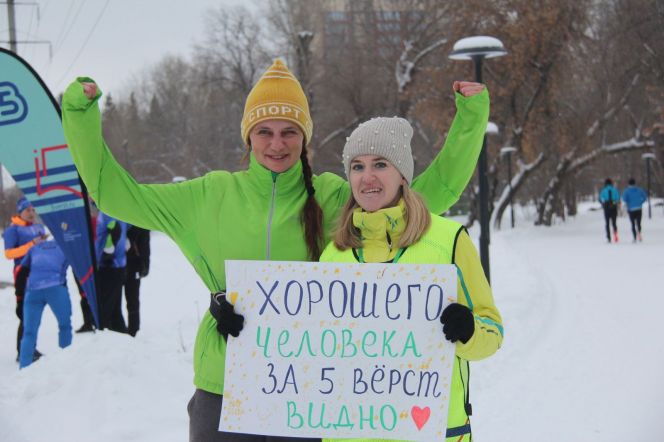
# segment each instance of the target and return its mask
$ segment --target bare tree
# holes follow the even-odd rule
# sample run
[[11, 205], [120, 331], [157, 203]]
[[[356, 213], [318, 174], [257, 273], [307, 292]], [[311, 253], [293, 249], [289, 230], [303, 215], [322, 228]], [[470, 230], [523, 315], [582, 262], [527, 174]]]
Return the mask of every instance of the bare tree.
[[[278, 56], [285, 58], [309, 97], [315, 129], [310, 151], [315, 155], [314, 170], [342, 173], [340, 154], [345, 136], [361, 121], [377, 115], [398, 115], [408, 118], [415, 128], [413, 151], [419, 171], [438, 153], [455, 112], [451, 80], [472, 78], [472, 63], [452, 63], [447, 56], [456, 40], [470, 35], [491, 34], [503, 40], [509, 55], [485, 64], [484, 75], [492, 96], [492, 118], [502, 133], [488, 144], [493, 223], [498, 227], [509, 201], [536, 202], [539, 224], [546, 225], [575, 212], [578, 195], [594, 195], [599, 178], [611, 175], [621, 180], [638, 173], [643, 167], [637, 151], [647, 149], [664, 158], [657, 148], [664, 140], [664, 8], [659, 0], [559, 0], [510, 0], [447, 2], [428, 0], [379, 1], [277, 0], [269, 2], [268, 13], [258, 16], [246, 9], [221, 6], [207, 14], [205, 39], [195, 47], [192, 58], [167, 57], [148, 71], [125, 99], [108, 101], [104, 115], [106, 136], [117, 157], [139, 177], [153, 182], [170, 180], [173, 175], [197, 176], [219, 168], [235, 170], [245, 152], [239, 131], [245, 98], [260, 73]], [[504, 144], [516, 147], [516, 173], [509, 188], [498, 152]], [[473, 222], [474, 193], [471, 185], [467, 195]]]

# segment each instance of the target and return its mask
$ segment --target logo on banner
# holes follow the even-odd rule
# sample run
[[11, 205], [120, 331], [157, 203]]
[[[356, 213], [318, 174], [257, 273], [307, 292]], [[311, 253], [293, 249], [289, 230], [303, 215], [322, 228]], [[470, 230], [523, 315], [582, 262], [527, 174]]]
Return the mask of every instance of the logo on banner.
[[28, 107], [27, 102], [13, 83], [5, 81], [6, 82], [0, 82], [0, 126], [19, 123], [25, 119], [28, 113]]
[[[40, 149], [40, 151], [35, 150], [34, 152], [36, 155], [34, 159], [36, 183], [36, 193], [40, 196], [48, 192], [59, 190], [74, 194], [79, 198], [83, 198], [82, 193], [78, 190], [72, 187], [68, 181], [43, 185], [41, 178], [49, 175], [49, 170], [46, 157], [48, 153], [54, 152], [67, 149], [67, 144], [47, 147]], [[58, 174], [57, 167], [55, 171], [51, 170], [52, 176], [54, 172]], [[41, 168], [39, 158], [40, 154], [41, 156]], [[77, 179], [73, 181], [78, 185], [78, 181]]]

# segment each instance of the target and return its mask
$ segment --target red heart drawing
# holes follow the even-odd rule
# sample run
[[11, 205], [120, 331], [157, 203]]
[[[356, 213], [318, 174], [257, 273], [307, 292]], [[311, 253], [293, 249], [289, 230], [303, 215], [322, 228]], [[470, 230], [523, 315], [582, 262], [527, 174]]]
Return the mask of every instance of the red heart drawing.
[[429, 419], [431, 410], [428, 406], [423, 408], [423, 409], [417, 406], [413, 406], [411, 410], [411, 415], [418, 429], [420, 431]]

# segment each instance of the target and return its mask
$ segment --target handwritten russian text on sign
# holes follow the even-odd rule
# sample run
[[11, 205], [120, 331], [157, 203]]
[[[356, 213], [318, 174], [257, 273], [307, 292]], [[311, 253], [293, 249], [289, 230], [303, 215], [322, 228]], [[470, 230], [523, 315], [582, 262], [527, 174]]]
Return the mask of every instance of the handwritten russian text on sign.
[[371, 437], [428, 441], [444, 439], [455, 346], [445, 340], [439, 319], [443, 309], [456, 299], [456, 267], [452, 265], [378, 264], [348, 264], [260, 261], [226, 261], [227, 296], [238, 312], [245, 316], [245, 326], [239, 338], [229, 338], [226, 356], [224, 398], [219, 430], [243, 433], [304, 437]]

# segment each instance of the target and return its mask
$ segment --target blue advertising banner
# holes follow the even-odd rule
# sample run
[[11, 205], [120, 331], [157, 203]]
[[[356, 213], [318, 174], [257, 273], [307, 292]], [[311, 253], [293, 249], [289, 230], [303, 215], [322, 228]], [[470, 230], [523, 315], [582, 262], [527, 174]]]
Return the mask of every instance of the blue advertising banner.
[[31, 203], [63, 251], [72, 267], [74, 274], [82, 286], [96, 321], [99, 325], [94, 273], [94, 258], [87, 195], [77, 172], [64, 138], [59, 106], [39, 76], [25, 61], [15, 54], [0, 47], [0, 161], [11, 174], [19, 187]]

